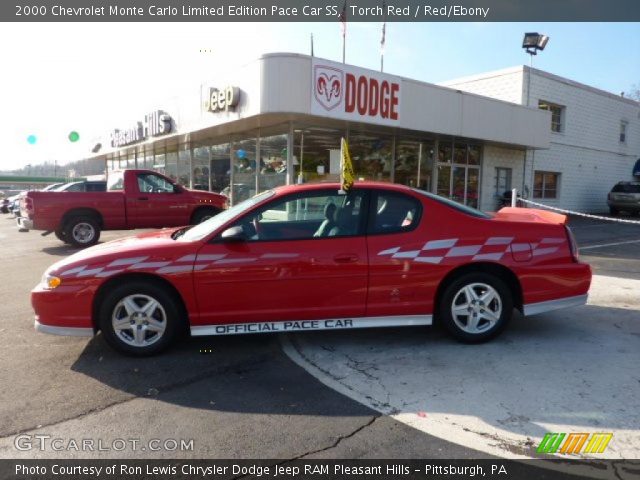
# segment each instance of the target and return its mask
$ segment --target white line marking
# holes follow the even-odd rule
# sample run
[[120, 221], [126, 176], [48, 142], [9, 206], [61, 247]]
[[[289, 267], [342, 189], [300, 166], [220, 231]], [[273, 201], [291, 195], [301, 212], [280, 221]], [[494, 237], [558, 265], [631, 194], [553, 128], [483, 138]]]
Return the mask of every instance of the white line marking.
[[579, 247], [579, 250], [593, 249], [614, 246], [629, 244], [635, 243], [639, 243], [640, 239], [636, 240], [634, 240], [619, 242], [604, 244], [596, 245], [592, 245], [583, 247]]

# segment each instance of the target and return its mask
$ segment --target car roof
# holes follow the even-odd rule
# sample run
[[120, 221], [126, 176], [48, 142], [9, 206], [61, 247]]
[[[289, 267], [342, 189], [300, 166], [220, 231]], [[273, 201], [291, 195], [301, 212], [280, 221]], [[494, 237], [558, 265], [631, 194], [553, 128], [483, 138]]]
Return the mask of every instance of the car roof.
[[[328, 189], [341, 189], [341, 184], [337, 182], [315, 182], [311, 183], [286, 185], [273, 189], [279, 193], [289, 193]], [[409, 193], [414, 192], [411, 188], [404, 185], [377, 181], [359, 181], [354, 183], [353, 188], [358, 189], [368, 188], [392, 190], [395, 191]]]

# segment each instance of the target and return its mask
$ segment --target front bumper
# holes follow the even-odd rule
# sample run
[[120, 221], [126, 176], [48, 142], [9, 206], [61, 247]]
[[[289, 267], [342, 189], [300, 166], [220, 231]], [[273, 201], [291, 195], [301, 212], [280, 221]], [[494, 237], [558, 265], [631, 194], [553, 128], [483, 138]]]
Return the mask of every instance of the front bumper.
[[83, 337], [92, 337], [94, 334], [94, 330], [91, 328], [73, 327], [67, 327], [47, 325], [40, 323], [37, 316], [34, 322], [34, 327], [37, 332], [54, 335], [70, 336]]
[[22, 230], [31, 230], [35, 227], [34, 226], [33, 220], [23, 217], [19, 217], [16, 219], [18, 227]]

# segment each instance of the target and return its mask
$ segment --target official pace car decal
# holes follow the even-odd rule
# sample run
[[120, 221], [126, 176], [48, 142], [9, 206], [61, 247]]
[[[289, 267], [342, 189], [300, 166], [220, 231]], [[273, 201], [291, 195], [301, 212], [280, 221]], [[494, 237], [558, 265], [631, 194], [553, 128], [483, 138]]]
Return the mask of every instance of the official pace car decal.
[[537, 257], [553, 253], [559, 249], [557, 245], [562, 243], [566, 240], [562, 238], [542, 238], [538, 243], [512, 243], [515, 237], [490, 237], [482, 244], [456, 246], [460, 239], [456, 238], [427, 241], [420, 249], [404, 250], [400, 246], [380, 251], [377, 256], [389, 256], [395, 259], [408, 259], [420, 263], [440, 264], [446, 258], [471, 257], [471, 260], [488, 260], [499, 261], [508, 251], [519, 252], [531, 250], [533, 257]]

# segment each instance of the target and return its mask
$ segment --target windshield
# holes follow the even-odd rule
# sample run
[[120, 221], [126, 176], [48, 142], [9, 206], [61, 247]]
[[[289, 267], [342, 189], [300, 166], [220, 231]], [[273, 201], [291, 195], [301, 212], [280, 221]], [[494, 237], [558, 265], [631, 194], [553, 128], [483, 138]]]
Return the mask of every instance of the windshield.
[[444, 204], [459, 211], [466, 214], [481, 218], [492, 218], [491, 216], [481, 211], [476, 209], [456, 202], [447, 198], [428, 192], [414, 188], [413, 191], [417, 192], [426, 196], [434, 200]]
[[201, 240], [219, 228], [224, 224], [243, 213], [264, 200], [274, 195], [274, 191], [266, 191], [244, 201], [189, 229], [175, 240], [180, 241], [188, 242]]

